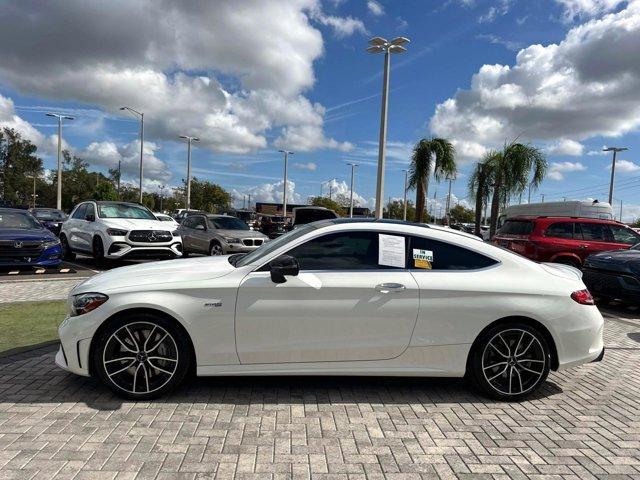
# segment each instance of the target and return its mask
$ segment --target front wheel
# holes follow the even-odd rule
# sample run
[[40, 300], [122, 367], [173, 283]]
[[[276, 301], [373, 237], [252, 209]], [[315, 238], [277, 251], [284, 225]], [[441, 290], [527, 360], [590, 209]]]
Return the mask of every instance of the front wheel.
[[210, 246], [210, 250], [209, 254], [212, 256], [216, 256], [223, 255], [223, 251], [222, 247], [219, 243], [215, 242], [213, 242]]
[[492, 398], [503, 400], [520, 400], [530, 395], [544, 383], [549, 373], [551, 359], [549, 346], [543, 335], [536, 329], [526, 324], [516, 323], [496, 326], [485, 332], [475, 345], [471, 354], [468, 372], [473, 382], [480, 391]]
[[144, 400], [156, 398], [169, 392], [182, 382], [190, 368], [191, 357], [188, 342], [171, 321], [148, 314], [138, 314], [131, 317], [116, 320], [103, 330], [96, 340], [92, 358], [94, 370], [104, 384], [120, 396], [135, 400]]
[[74, 260], [76, 256], [74, 252], [72, 251], [67, 239], [66, 235], [62, 234], [60, 236], [60, 240], [62, 252], [62, 256], [64, 260], [70, 261]]

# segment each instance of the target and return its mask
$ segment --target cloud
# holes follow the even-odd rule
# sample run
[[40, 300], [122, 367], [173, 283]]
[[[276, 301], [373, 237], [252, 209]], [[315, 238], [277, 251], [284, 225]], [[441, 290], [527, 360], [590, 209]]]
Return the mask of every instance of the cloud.
[[380, 16], [385, 14], [384, 8], [378, 1], [374, 0], [368, 0], [367, 3], [367, 7], [370, 13], [376, 16]]
[[584, 150], [584, 146], [580, 143], [576, 141], [568, 139], [561, 139], [548, 147], [547, 146], [546, 152], [551, 155], [581, 156]]
[[571, 22], [577, 19], [591, 18], [596, 17], [614, 10], [619, 5], [625, 2], [627, 0], [556, 0], [563, 8], [563, 20], [566, 22]]
[[[616, 160], [616, 172], [620, 172], [625, 173], [635, 172], [640, 170], [640, 165], [637, 164], [631, 161], [623, 160]], [[606, 168], [610, 170], [612, 165], [608, 165]]]
[[[587, 152], [587, 155], [590, 156], [603, 156], [610, 155], [610, 152], [606, 152], [601, 149], [602, 150], [591, 150]], [[605, 146], [601, 147], [603, 148], [603, 149], [607, 147]]]
[[[251, 195], [251, 201], [253, 205], [256, 202], [262, 202], [281, 203], [283, 199], [283, 191], [284, 181], [278, 181], [280, 182], [269, 183], [265, 183], [255, 186], [247, 188], [241, 191], [234, 189], [231, 192], [232, 196], [237, 200], [242, 200], [244, 195]], [[295, 182], [287, 179], [287, 203], [301, 203], [301, 196], [295, 192]]]
[[307, 162], [309, 163], [293, 163], [292, 167], [299, 170], [303, 170], [314, 171], [318, 168], [316, 164], [312, 162]]
[[458, 141], [474, 142], [485, 147], [498, 147], [514, 138], [547, 142], [569, 140], [578, 142], [596, 136], [617, 136], [640, 128], [640, 63], [628, 60], [637, 56], [637, 46], [640, 42], [640, 2], [634, 2], [621, 11], [570, 29], [562, 43], [545, 46], [533, 44], [517, 53], [515, 65], [485, 65], [473, 76], [470, 89], [457, 91], [454, 96], [437, 105], [435, 113], [430, 120], [430, 128], [433, 134]]
[[519, 42], [514, 41], [506, 40], [496, 35], [490, 34], [480, 34], [476, 36], [477, 39], [484, 40], [492, 44], [501, 45], [507, 49], [513, 51], [517, 51], [521, 49], [523, 45]]
[[[349, 199], [351, 193], [350, 186], [344, 181], [337, 181], [336, 179], [332, 179], [324, 184], [324, 188], [325, 196], [328, 196], [329, 189], [331, 189], [331, 195], [334, 200], [339, 196]], [[354, 188], [353, 198], [354, 202], [354, 206], [360, 206], [372, 209], [375, 207], [375, 198], [367, 199], [357, 193]]]
[[[178, 8], [168, 0], [115, 0], [107, 3], [96, 0], [70, 0], [59, 5], [35, 0], [8, 0], [0, 11], [0, 82], [22, 94], [97, 106], [110, 115], [121, 115], [117, 108], [125, 104], [145, 113], [145, 128], [153, 140], [174, 140], [179, 133], [201, 136], [203, 147], [219, 152], [245, 153], [266, 147], [274, 129], [312, 131], [314, 140], [306, 148], [343, 148], [345, 143], [326, 137], [323, 132], [323, 108], [305, 99], [304, 94], [315, 82], [313, 64], [323, 53], [323, 39], [314, 23], [331, 26], [339, 36], [365, 30], [361, 21], [351, 18], [327, 17], [322, 14], [318, 0], [248, 0], [241, 2], [186, 2]], [[280, 105], [292, 105], [286, 115]], [[83, 26], [70, 31], [68, 24]], [[279, 20], [265, 22], [265, 17]]]
[[485, 14], [481, 15], [478, 19], [478, 23], [491, 23], [495, 21], [499, 16], [503, 16], [509, 13], [513, 2], [513, 0], [499, 0], [498, 4], [490, 7]]
[[566, 162], [552, 162], [548, 173], [548, 177], [554, 180], [559, 181], [565, 179], [564, 174], [570, 172], [583, 171], [587, 169], [582, 163], [578, 162]]

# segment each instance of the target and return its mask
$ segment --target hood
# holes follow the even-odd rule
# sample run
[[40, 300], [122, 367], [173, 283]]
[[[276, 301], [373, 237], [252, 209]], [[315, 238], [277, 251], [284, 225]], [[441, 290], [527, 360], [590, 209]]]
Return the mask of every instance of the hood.
[[214, 256], [212, 257], [204, 257], [153, 262], [117, 268], [91, 277], [73, 289], [71, 293], [93, 292], [106, 293], [145, 285], [204, 280], [223, 276], [235, 270], [228, 260], [228, 256]]
[[582, 280], [582, 272], [576, 268], [571, 266], [562, 264], [554, 263], [541, 263], [540, 266], [548, 273], [558, 277], [570, 280]]
[[166, 222], [162, 222], [158, 220], [137, 219], [119, 218], [104, 218], [106, 219], [101, 219], [105, 226], [109, 228], [121, 228], [129, 230], [157, 230], [170, 231], [175, 229]]
[[0, 240], [15, 240], [30, 241], [37, 240], [41, 241], [48, 240], [53, 240], [57, 238], [48, 230], [44, 228], [40, 229], [0, 229]]
[[223, 237], [232, 237], [244, 239], [245, 238], [263, 238], [261, 239], [267, 238], [267, 236], [259, 232], [251, 230], [236, 230], [218, 229], [214, 229], [213, 232]]
[[635, 271], [640, 270], [640, 250], [626, 250], [617, 250], [601, 252], [599, 253], [590, 255], [585, 262], [585, 267], [600, 268], [610, 270], [627, 270], [631, 269]]

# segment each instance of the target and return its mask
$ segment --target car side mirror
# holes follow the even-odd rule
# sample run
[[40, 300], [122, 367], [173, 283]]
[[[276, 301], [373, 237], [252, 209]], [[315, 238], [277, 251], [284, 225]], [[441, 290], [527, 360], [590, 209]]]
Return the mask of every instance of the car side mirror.
[[95, 215], [91, 214], [89, 214], [85, 216], [85, 220], [90, 222], [94, 222], [95, 220]]
[[298, 276], [300, 268], [297, 259], [288, 255], [283, 255], [270, 262], [270, 271], [271, 279], [274, 283], [279, 284], [286, 282], [286, 276]]

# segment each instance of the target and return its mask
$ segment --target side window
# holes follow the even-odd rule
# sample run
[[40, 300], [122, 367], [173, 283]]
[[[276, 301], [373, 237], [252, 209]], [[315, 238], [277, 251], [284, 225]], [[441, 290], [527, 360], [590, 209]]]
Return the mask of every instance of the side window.
[[412, 236], [409, 253], [409, 268], [413, 270], [475, 270], [491, 266], [499, 262], [483, 255], [461, 247], [444, 242], [426, 238]]
[[[603, 224], [595, 223], [580, 223], [580, 227], [582, 234], [582, 239], [586, 241], [598, 241], [603, 242], [607, 241], [607, 226]], [[577, 234], [576, 236], [578, 239], [579, 237]]]
[[187, 228], [193, 228], [194, 226], [194, 217], [186, 217], [182, 222], [182, 226], [186, 227]]
[[84, 219], [85, 217], [86, 208], [87, 204], [82, 204], [77, 207], [72, 216], [73, 219]]
[[630, 245], [634, 245], [640, 242], [640, 237], [637, 233], [630, 229], [626, 227], [615, 225], [608, 225], [611, 231], [613, 236], [613, 241], [616, 243], [620, 243]]
[[301, 270], [365, 270], [393, 268], [378, 265], [378, 232], [359, 232], [355, 231], [330, 234], [318, 237], [290, 250], [287, 254], [297, 258]]
[[557, 223], [554, 223], [549, 226], [546, 231], [545, 234], [546, 237], [558, 238], [567, 239], [573, 239], [573, 222], [561, 222]]
[[95, 219], [95, 209], [94, 204], [90, 203], [87, 203], [86, 205], [86, 209], [84, 214], [83, 217], [84, 218], [89, 215], [93, 215]]
[[193, 228], [195, 228], [199, 226], [205, 227], [206, 229], [206, 224], [205, 217], [201, 216], [194, 216], [193, 219]]

